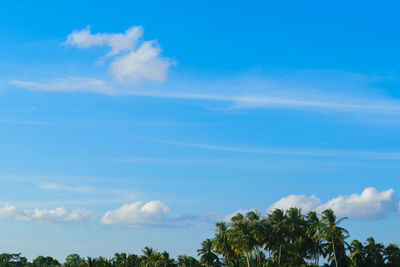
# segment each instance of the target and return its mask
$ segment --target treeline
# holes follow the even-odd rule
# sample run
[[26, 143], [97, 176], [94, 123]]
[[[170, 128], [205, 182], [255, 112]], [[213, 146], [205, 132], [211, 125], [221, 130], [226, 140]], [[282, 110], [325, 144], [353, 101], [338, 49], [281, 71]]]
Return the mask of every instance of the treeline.
[[197, 255], [198, 259], [185, 255], [179, 256], [175, 259], [171, 258], [168, 252], [159, 252], [150, 247], [145, 247], [140, 255], [121, 253], [116, 253], [113, 258], [97, 257], [82, 257], [77, 254], [70, 254], [62, 264], [51, 257], [39, 256], [30, 262], [19, 254], [0, 254], [0, 267], [56, 267], [60, 266], [69, 267], [195, 267], [199, 266], [210, 267], [224, 266], [237, 267], [304, 267], [330, 266], [337, 267], [400, 267], [400, 248], [394, 244], [384, 245], [376, 242], [371, 236], [364, 242], [354, 240], [348, 244], [349, 232], [339, 225], [345, 218], [338, 219], [333, 211], [329, 209], [319, 214], [312, 212], [304, 214], [298, 208], [292, 208], [287, 211], [277, 209], [264, 217], [257, 211], [252, 211], [245, 214], [239, 213], [232, 217], [229, 222], [222, 221], [217, 223], [214, 237], [203, 241]]

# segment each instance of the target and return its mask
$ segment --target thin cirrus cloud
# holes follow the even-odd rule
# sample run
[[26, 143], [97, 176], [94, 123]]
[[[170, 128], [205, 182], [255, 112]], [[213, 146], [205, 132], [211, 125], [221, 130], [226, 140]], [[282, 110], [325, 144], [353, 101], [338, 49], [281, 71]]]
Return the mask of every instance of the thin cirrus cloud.
[[11, 81], [11, 84], [34, 91], [62, 92], [88, 92], [112, 95], [116, 94], [118, 92], [112, 86], [101, 80], [89, 78], [75, 77], [68, 77], [70, 78], [56, 79], [49, 82], [26, 81], [20, 80], [15, 80]]
[[51, 223], [55, 224], [66, 223], [80, 223], [88, 221], [94, 218], [93, 213], [85, 209], [81, 209], [69, 210], [63, 207], [59, 207], [54, 209], [40, 209], [36, 208], [31, 210], [20, 210], [16, 207], [11, 205], [6, 205], [0, 209], [0, 220], [7, 219], [17, 221], [27, 221], [43, 223]]
[[[111, 95], [118, 95], [151, 98], [158, 98], [168, 100], [181, 100], [194, 101], [200, 104], [204, 103], [222, 105], [224, 110], [252, 109], [279, 109], [335, 112], [339, 114], [365, 114], [365, 121], [387, 121], [397, 124], [400, 119], [400, 103], [397, 99], [370, 92], [366, 89], [363, 94], [356, 93], [357, 89], [352, 90], [350, 85], [348, 92], [338, 92], [334, 90], [308, 89], [299, 84], [299, 88], [287, 85], [282, 80], [278, 86], [265, 77], [265, 82], [258, 79], [255, 83], [251, 78], [240, 80], [233, 79], [233, 81], [225, 80], [205, 83], [194, 80], [186, 83], [172, 83], [164, 84], [159, 90], [153, 90], [151, 86], [121, 86], [113, 82], [107, 82], [102, 80], [73, 77], [68, 78], [58, 79], [43, 82], [35, 81], [15, 80], [11, 81], [12, 85], [32, 91], [65, 92], [87, 92]], [[125, 72], [129, 72], [129, 66], [124, 66], [120, 72], [116, 71], [114, 76], [123, 81]], [[141, 72], [146, 70], [140, 67]], [[149, 65], [149, 69], [155, 69]], [[336, 81], [331, 81], [332, 85]]]
[[[104, 47], [110, 49], [100, 60], [108, 64], [108, 70], [113, 80], [82, 77], [51, 78], [46, 81], [38, 81], [13, 79], [10, 84], [18, 87], [36, 91], [63, 92], [87, 92], [111, 95], [125, 95], [156, 98], [191, 100], [228, 104], [228, 109], [271, 108], [298, 109], [311, 109], [332, 111], [344, 113], [359, 113], [378, 114], [381, 122], [383, 114], [386, 120], [398, 123], [400, 115], [400, 103], [397, 98], [380, 95], [374, 84], [388, 77], [375, 77], [375, 75], [363, 75], [333, 71], [324, 71], [312, 70], [296, 71], [284, 70], [285, 75], [272, 70], [267, 74], [256, 75], [237, 75], [208, 82], [201, 80], [192, 79], [188, 81], [165, 84], [156, 90], [147, 83], [145, 88], [137, 84], [143, 81], [162, 82], [167, 80], [168, 72], [174, 62], [168, 58], [162, 56], [160, 47], [156, 41], [144, 41], [143, 36], [143, 28], [139, 26], [133, 26], [124, 32], [116, 33], [92, 33], [89, 27], [79, 30], [75, 30], [67, 36], [64, 45], [81, 49], [89, 49], [93, 47]], [[371, 120], [376, 118], [367, 118]]]
[[305, 149], [301, 150], [284, 148], [269, 148], [241, 147], [213, 144], [195, 143], [167, 140], [144, 138], [141, 139], [145, 141], [163, 144], [179, 146], [183, 147], [215, 151], [239, 153], [253, 154], [276, 155], [289, 156], [312, 157], [350, 158], [376, 160], [400, 160], [400, 152], [361, 151], [351, 150], [331, 150]]
[[161, 56], [161, 50], [156, 41], [143, 41], [143, 28], [140, 26], [134, 26], [122, 33], [102, 33], [92, 34], [89, 27], [81, 30], [76, 30], [67, 36], [66, 45], [74, 46], [80, 48], [88, 48], [96, 46], [105, 46], [111, 49], [104, 57], [111, 58], [111, 61], [109, 70], [113, 77], [119, 82], [126, 84], [133, 84], [144, 81], [162, 82], [166, 80], [168, 70], [172, 63], [170, 59]]
[[267, 210], [267, 213], [277, 208], [286, 210], [292, 207], [300, 208], [304, 211], [308, 211], [315, 210], [320, 212], [326, 209], [332, 209], [339, 216], [360, 219], [380, 219], [393, 212], [400, 212], [399, 207], [399, 201], [395, 198], [395, 194], [393, 189], [381, 191], [376, 190], [374, 187], [368, 187], [363, 190], [361, 194], [352, 194], [348, 196], [343, 196], [341, 195], [330, 200], [323, 204], [320, 199], [313, 195], [309, 196], [301, 195], [290, 195], [281, 199], [270, 206]]

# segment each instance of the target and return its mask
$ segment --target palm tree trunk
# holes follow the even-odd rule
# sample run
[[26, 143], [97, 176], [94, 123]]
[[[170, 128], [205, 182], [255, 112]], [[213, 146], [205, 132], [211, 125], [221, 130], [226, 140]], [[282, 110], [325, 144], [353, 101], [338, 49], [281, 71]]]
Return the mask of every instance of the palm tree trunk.
[[335, 262], [335, 266], [338, 267], [338, 264], [336, 256], [335, 246], [333, 238], [333, 235], [332, 237], [331, 240], [332, 238], [333, 253]]
[[281, 265], [281, 254], [282, 246], [280, 243], [279, 248], [278, 262], [278, 266], [280, 267]]
[[249, 256], [247, 252], [245, 253], [247, 262], [247, 266], [250, 267], [249, 258]]
[[318, 266], [319, 266], [319, 251], [318, 244], [319, 243], [315, 242], [315, 253], [316, 251], [315, 260], [315, 265]]

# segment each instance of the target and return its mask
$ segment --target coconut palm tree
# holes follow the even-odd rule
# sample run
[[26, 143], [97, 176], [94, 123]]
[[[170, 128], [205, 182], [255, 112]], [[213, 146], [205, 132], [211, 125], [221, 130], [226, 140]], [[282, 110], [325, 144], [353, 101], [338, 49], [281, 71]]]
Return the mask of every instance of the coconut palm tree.
[[215, 252], [222, 255], [225, 259], [228, 264], [235, 260], [235, 256], [236, 256], [231, 244], [229, 234], [230, 236], [230, 231], [228, 226], [226, 222], [222, 221], [217, 223], [216, 222], [215, 238], [214, 236], [213, 243], [213, 248]]
[[378, 243], [375, 242], [374, 238], [370, 237], [367, 240], [365, 247], [366, 257], [366, 262], [368, 266], [375, 267], [382, 266], [384, 265], [384, 261], [383, 256], [384, 247], [382, 244]]
[[253, 238], [252, 231], [251, 223], [242, 214], [238, 213], [238, 214], [231, 218], [232, 224], [231, 222], [230, 237], [230, 241], [234, 250], [236, 254], [242, 255], [246, 256], [247, 266], [250, 267], [250, 257], [252, 252], [255, 247], [256, 243], [255, 239]]
[[299, 237], [303, 235], [304, 238], [305, 234], [305, 222], [304, 217], [301, 213], [301, 210], [297, 208], [291, 208], [286, 212], [286, 216], [287, 236], [289, 237], [289, 241], [292, 242], [296, 241]]
[[363, 244], [359, 241], [354, 239], [350, 245], [350, 257], [351, 265], [354, 267], [360, 267], [365, 266], [365, 252]]
[[144, 263], [145, 267], [148, 267], [153, 266], [152, 259], [156, 253], [156, 249], [155, 251], [152, 247], [148, 247], [146, 246], [142, 251], [143, 254], [141, 258]]
[[271, 234], [270, 243], [268, 244], [273, 251], [277, 254], [278, 260], [278, 266], [281, 266], [281, 262], [282, 248], [284, 244], [287, 234], [286, 215], [284, 211], [280, 209], [276, 209], [270, 214], [268, 214], [267, 218], [269, 223], [271, 227]]
[[[101, 267], [109, 267], [113, 266], [112, 260], [108, 259], [104, 257], [100, 256], [101, 257], [96, 258], [96, 266]], [[134, 264], [133, 266], [135, 266]]]
[[312, 248], [311, 246], [310, 252], [312, 255], [313, 260], [314, 258], [314, 263], [317, 267], [319, 264], [319, 260], [321, 255], [323, 255], [324, 251], [324, 246], [322, 242], [321, 238], [319, 238], [319, 230], [321, 226], [321, 223], [319, 218], [318, 217], [317, 212], [313, 211], [310, 211], [306, 216], [307, 225], [306, 230], [306, 235], [310, 238], [313, 243]]
[[306, 260], [308, 258], [307, 254], [307, 250], [308, 248], [306, 240], [301, 236], [300, 236], [294, 241], [288, 245], [288, 248], [286, 252], [287, 256], [283, 264], [285, 266], [296, 266], [300, 267], [305, 266], [307, 265]]
[[200, 255], [200, 262], [207, 265], [208, 266], [212, 266], [215, 264], [219, 263], [219, 259], [217, 255], [214, 253], [213, 248], [213, 243], [211, 239], [206, 239], [206, 240], [202, 242], [201, 247], [198, 251], [197, 249], [198, 255], [199, 257]]
[[247, 221], [248, 221], [251, 233], [254, 243], [257, 260], [260, 265], [261, 261], [261, 254], [261, 250], [265, 244], [268, 237], [268, 225], [266, 220], [265, 219], [261, 219], [261, 215], [259, 211], [254, 210], [247, 213], [246, 216]]
[[347, 216], [337, 220], [334, 211], [331, 209], [327, 209], [322, 212], [321, 219], [321, 225], [319, 230], [320, 234], [319, 237], [324, 239], [328, 245], [327, 247], [328, 251], [332, 252], [334, 262], [336, 267], [339, 266], [337, 254], [339, 245], [343, 253], [344, 253], [345, 245], [345, 240], [349, 235], [347, 230], [338, 226], [343, 220], [347, 219]]
[[127, 267], [128, 265], [128, 257], [126, 253], [115, 253], [113, 258], [112, 261], [114, 266], [119, 267]]
[[185, 255], [182, 255], [178, 256], [178, 266], [181, 267], [200, 267], [200, 263], [193, 257]]
[[393, 244], [389, 244], [384, 250], [384, 258], [386, 262], [386, 266], [392, 267], [399, 266], [400, 266], [400, 249], [397, 245]]

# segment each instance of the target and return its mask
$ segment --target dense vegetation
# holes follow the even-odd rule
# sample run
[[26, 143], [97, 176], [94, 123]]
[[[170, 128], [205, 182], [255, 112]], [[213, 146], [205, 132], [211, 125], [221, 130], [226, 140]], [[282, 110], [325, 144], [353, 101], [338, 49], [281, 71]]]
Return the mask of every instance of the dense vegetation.
[[167, 252], [158, 252], [150, 247], [144, 247], [141, 255], [121, 253], [116, 253], [113, 258], [109, 259], [102, 257], [92, 258], [88, 257], [84, 258], [76, 254], [69, 255], [63, 264], [52, 258], [40, 256], [29, 262], [18, 254], [0, 254], [0, 267], [12, 266], [19, 267], [53, 267], [62, 265], [66, 267], [166, 267], [228, 266], [235, 267], [289, 266], [293, 267], [322, 266], [347, 267], [367, 267], [400, 266], [400, 250], [398, 246], [392, 243], [387, 246], [378, 243], [371, 237], [363, 243], [357, 240], [347, 243], [349, 236], [348, 231], [338, 225], [346, 218], [337, 219], [333, 211], [329, 209], [324, 211], [319, 216], [315, 211], [304, 214], [296, 208], [285, 211], [277, 209], [265, 217], [261, 217], [259, 212], [252, 211], [244, 215], [239, 213], [232, 217], [229, 222], [217, 222], [214, 238], [203, 241], [198, 252], [198, 259], [184, 255], [172, 259]]

